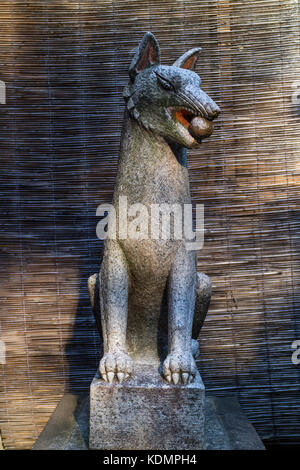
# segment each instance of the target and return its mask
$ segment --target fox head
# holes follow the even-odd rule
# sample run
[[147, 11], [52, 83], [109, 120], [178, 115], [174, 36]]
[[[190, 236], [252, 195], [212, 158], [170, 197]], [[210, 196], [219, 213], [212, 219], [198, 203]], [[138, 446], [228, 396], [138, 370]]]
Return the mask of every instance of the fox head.
[[202, 48], [195, 48], [188, 51], [176, 60], [172, 66], [164, 66], [160, 64], [160, 48], [158, 42], [152, 33], [147, 32], [136, 50], [129, 68], [130, 83], [125, 87], [123, 94], [130, 116], [141, 124], [145, 128], [163, 136], [168, 140], [188, 148], [195, 148], [200, 144], [202, 139], [209, 136], [213, 129], [212, 121], [217, 117], [220, 111], [218, 106], [201, 88], [201, 79], [193, 70]]

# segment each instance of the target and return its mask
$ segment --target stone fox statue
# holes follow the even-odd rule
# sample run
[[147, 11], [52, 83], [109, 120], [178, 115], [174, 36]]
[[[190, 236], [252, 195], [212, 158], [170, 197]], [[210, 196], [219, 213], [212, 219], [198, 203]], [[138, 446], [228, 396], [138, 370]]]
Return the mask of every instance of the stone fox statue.
[[[207, 276], [196, 272], [196, 252], [187, 249], [185, 240], [169, 239], [140, 239], [122, 238], [117, 235], [115, 239], [108, 237], [104, 243], [104, 252], [100, 272], [90, 277], [88, 282], [91, 301], [103, 339], [104, 353], [99, 366], [101, 377], [109, 383], [126, 380], [134, 373], [134, 361], [160, 364], [158, 369], [168, 382], [174, 384], [187, 384], [193, 381], [196, 371], [195, 358], [198, 352], [197, 339], [210, 302], [211, 284]], [[118, 208], [119, 196], [126, 196], [128, 205], [140, 203], [150, 209], [152, 204], [177, 204], [181, 207], [191, 202], [185, 148], [196, 148], [204, 138], [211, 134], [213, 127], [212, 122], [218, 115], [220, 111], [217, 105], [201, 88], [201, 80], [193, 70], [201, 48], [191, 49], [176, 60], [172, 66], [160, 65], [160, 48], [156, 39], [149, 31], [143, 38], [134, 55], [129, 70], [130, 81], [123, 94], [126, 104], [117, 177], [113, 200], [117, 222], [121, 217]]]

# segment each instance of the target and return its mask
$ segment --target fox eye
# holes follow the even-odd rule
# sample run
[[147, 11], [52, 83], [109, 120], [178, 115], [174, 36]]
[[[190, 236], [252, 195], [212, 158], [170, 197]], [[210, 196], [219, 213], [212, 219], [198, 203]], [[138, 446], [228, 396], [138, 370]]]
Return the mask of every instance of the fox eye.
[[175, 88], [172, 83], [171, 83], [163, 77], [160, 75], [156, 74], [158, 83], [160, 84], [163, 89], [170, 91], [174, 91], [175, 89]]

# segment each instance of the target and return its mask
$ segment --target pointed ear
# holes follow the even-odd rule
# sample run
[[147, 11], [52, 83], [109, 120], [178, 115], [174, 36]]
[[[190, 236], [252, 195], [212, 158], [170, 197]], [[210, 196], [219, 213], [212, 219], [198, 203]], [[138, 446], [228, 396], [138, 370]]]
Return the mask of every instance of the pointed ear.
[[160, 48], [158, 42], [153, 34], [148, 31], [144, 36], [138, 47], [136, 51], [129, 68], [129, 74], [132, 80], [134, 79], [136, 75], [146, 68], [160, 63]]
[[188, 51], [181, 56], [174, 62], [173, 66], [193, 70], [195, 67], [197, 60], [202, 49], [203, 48], [193, 48]]

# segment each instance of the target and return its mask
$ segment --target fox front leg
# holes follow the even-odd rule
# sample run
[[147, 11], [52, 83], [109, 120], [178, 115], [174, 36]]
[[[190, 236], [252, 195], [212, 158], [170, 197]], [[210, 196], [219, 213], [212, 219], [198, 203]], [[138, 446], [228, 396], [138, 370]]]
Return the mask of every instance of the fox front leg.
[[169, 278], [168, 319], [168, 333], [169, 353], [163, 364], [163, 374], [169, 383], [174, 383], [175, 385], [180, 382], [186, 384], [194, 380], [196, 372], [196, 364], [192, 353], [191, 342], [193, 319], [195, 303], [197, 277], [196, 268], [196, 256], [195, 252], [185, 250], [184, 244], [177, 253]]
[[102, 378], [111, 384], [116, 379], [121, 383], [132, 375], [132, 360], [126, 351], [126, 335], [128, 304], [128, 295], [129, 273], [126, 260], [122, 250], [116, 241], [109, 240], [105, 248], [104, 256], [100, 271], [99, 280], [101, 312], [101, 319], [103, 335], [104, 354], [100, 362], [99, 368]]

